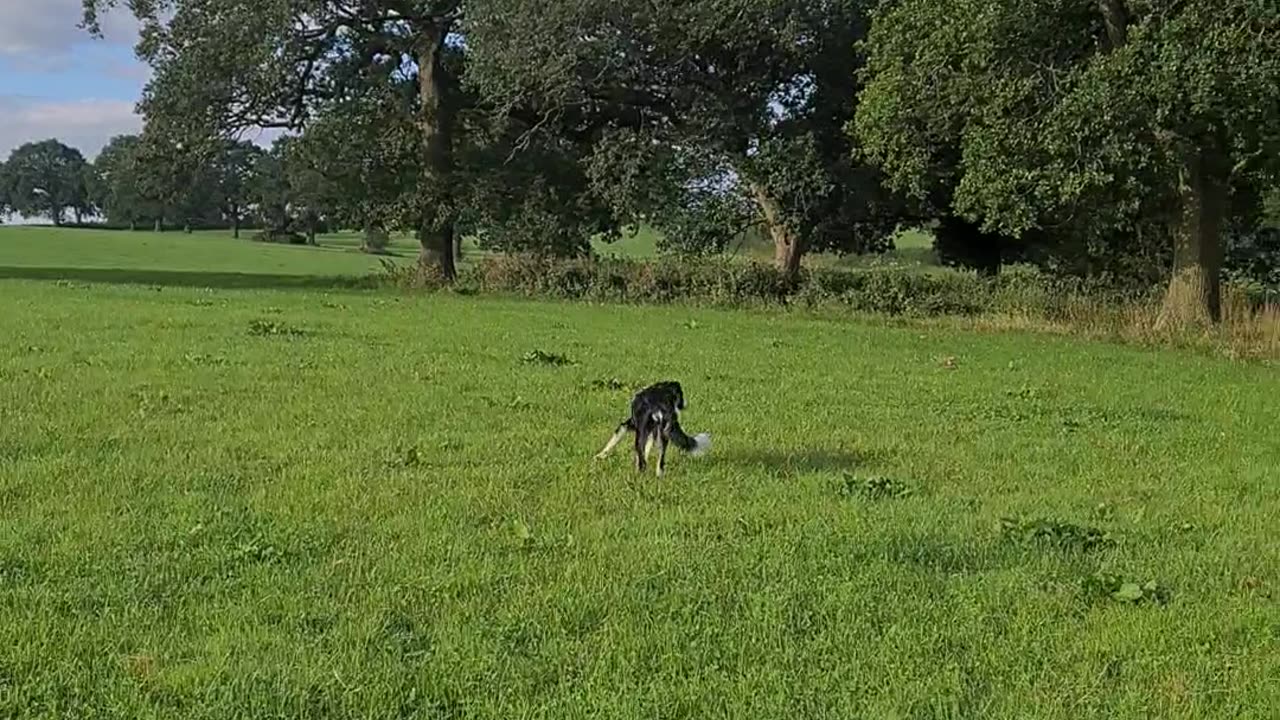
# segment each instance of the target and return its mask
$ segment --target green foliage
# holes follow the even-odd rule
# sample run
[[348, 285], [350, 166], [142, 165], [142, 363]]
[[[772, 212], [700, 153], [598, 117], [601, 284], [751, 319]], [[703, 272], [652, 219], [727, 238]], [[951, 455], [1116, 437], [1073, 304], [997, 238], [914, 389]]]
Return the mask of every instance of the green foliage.
[[544, 365], [557, 367], [573, 365], [577, 364], [565, 355], [543, 351], [544, 350], [536, 349], [526, 353], [521, 356], [521, 362], [527, 365]]
[[1042, 544], [1064, 550], [1083, 551], [1096, 550], [1110, 546], [1115, 543], [1110, 534], [1100, 529], [1071, 523], [1044, 519], [1001, 518], [999, 528], [1002, 537], [1011, 541], [1024, 544]]
[[950, 214], [940, 219], [934, 231], [935, 235], [934, 249], [939, 261], [946, 266], [970, 268], [987, 275], [996, 274], [1004, 263], [1012, 259], [1009, 255], [1015, 241], [996, 233], [985, 232], [976, 224]]
[[290, 191], [284, 149], [286, 141], [280, 140], [273, 144], [271, 151], [255, 156], [247, 192], [251, 204], [256, 208], [260, 221], [266, 229], [263, 240], [270, 234], [290, 234], [293, 217], [290, 212]]
[[545, 119], [548, 129], [587, 137], [595, 149], [589, 164], [594, 188], [628, 224], [644, 220], [662, 229], [678, 251], [695, 254], [720, 249], [751, 224], [766, 224], [790, 240], [796, 258], [808, 250], [868, 251], [881, 245], [898, 219], [892, 210], [884, 213], [875, 173], [850, 165], [851, 148], [841, 129], [856, 105], [849, 79], [859, 64], [853, 45], [865, 25], [866, 3], [856, 0], [659, 2], [626, 7], [604, 0], [537, 2], [530, 0], [495, 0], [477, 5], [468, 17], [468, 43], [476, 49], [468, 69], [470, 81], [501, 108], [530, 106]]
[[[1055, 281], [1048, 277], [1024, 273], [1007, 273], [995, 279], [960, 273], [928, 274], [891, 269], [850, 270], [835, 268], [810, 268], [793, 279], [773, 266], [760, 263], [717, 260], [667, 259], [640, 261], [609, 258], [557, 260], [540, 256], [499, 255], [483, 258], [462, 270], [457, 286], [479, 292], [580, 300], [650, 303], [700, 303], [730, 307], [747, 307], [764, 305], [838, 309], [898, 316], [925, 317], [977, 315], [984, 313], [1016, 312], [1049, 319], [1068, 316], [1073, 306], [1083, 300], [1104, 304], [1132, 297], [1115, 293], [1106, 287], [1073, 281]], [[384, 277], [390, 282], [413, 287], [438, 287], [438, 280], [420, 277], [418, 269], [390, 265]]]
[[106, 145], [94, 164], [94, 201], [103, 211], [110, 225], [133, 227], [143, 222], [171, 223], [189, 228], [210, 227], [240, 227], [251, 199], [252, 176], [261, 149], [247, 142], [215, 141], [191, 146], [168, 141], [154, 134], [116, 136]]
[[378, 227], [371, 227], [366, 230], [361, 248], [363, 251], [375, 254], [386, 253], [391, 244], [391, 236], [385, 229]]
[[14, 211], [27, 218], [40, 216], [48, 218], [55, 224], [62, 224], [68, 209], [76, 210], [77, 216], [91, 208], [87, 183], [87, 163], [79, 151], [52, 139], [43, 141], [27, 143], [13, 150], [4, 166], [5, 200]]
[[0, 222], [3, 222], [4, 216], [10, 212], [12, 207], [10, 179], [7, 175], [5, 163], [0, 160]]
[[372, 227], [409, 230], [417, 228], [416, 206], [420, 165], [418, 138], [409, 113], [413, 107], [404, 90], [379, 84], [368, 95], [345, 98], [324, 106], [301, 135], [281, 142], [275, 151], [283, 169], [279, 180], [281, 197], [287, 197], [301, 214], [323, 219], [331, 224], [363, 230]]
[[303, 234], [286, 229], [281, 229], [267, 228], [254, 233], [251, 239], [255, 242], [284, 244], [295, 245], [304, 245], [308, 244], [308, 238]]
[[[1273, 52], [1280, 40], [1280, 9], [1265, 0], [1167, 4], [1128, 0], [1093, 3], [904, 0], [885, 4], [876, 16], [867, 44], [866, 84], [853, 128], [864, 155], [884, 169], [892, 185], [942, 214], [953, 213], [980, 224], [983, 230], [1018, 238], [1035, 232], [1059, 253], [1059, 268], [1114, 271], [1122, 255], [1131, 253], [1146, 270], [1167, 271], [1170, 240], [1186, 203], [1209, 199], [1210, 226], [1192, 229], [1204, 242], [1217, 243], [1212, 226], [1217, 200], [1205, 193], [1273, 188], [1280, 169], [1280, 56]], [[1202, 186], [1188, 187], [1188, 167], [1194, 167]], [[1165, 259], [1151, 254], [1152, 247], [1164, 247]], [[1107, 30], [1106, 13], [1113, 14], [1112, 33]]]
[[142, 101], [150, 132], [175, 144], [198, 145], [254, 127], [285, 127], [302, 133], [284, 144], [275, 160], [262, 161], [263, 176], [254, 192], [266, 223], [280, 229], [297, 221], [310, 232], [322, 225], [414, 231], [421, 237], [424, 256], [435, 256], [445, 276], [451, 275], [453, 250], [441, 249], [465, 233], [480, 238], [487, 247], [582, 255], [591, 237], [616, 227], [605, 208], [588, 196], [574, 139], [533, 137], [531, 124], [491, 123], [496, 109], [461, 86], [472, 45], [457, 41], [467, 6], [457, 0], [385, 1], [356, 3], [334, 0], [279, 1], [229, 0], [214, 14], [196, 0], [134, 1], [84, 0], [89, 28], [104, 10], [126, 3], [146, 28], [137, 51], [156, 70]]
[[1262, 300], [1280, 304], [1280, 227], [1269, 227], [1259, 226], [1245, 230], [1234, 230], [1228, 234], [1224, 267], [1229, 275], [1239, 282], [1255, 286], [1259, 291]]
[[250, 335], [261, 337], [300, 337], [306, 335], [306, 331], [277, 320], [259, 318], [249, 322], [248, 331]]
[[1168, 587], [1154, 580], [1149, 580], [1144, 582], [1128, 580], [1118, 574], [1102, 572], [1086, 577], [1081, 584], [1081, 590], [1086, 600], [1093, 601], [1105, 600], [1134, 605], [1147, 604], [1166, 605], [1172, 598], [1172, 592]]
[[95, 202], [101, 208], [109, 223], [127, 226], [132, 226], [158, 216], [163, 212], [156, 202], [144, 193], [144, 178], [148, 171], [140, 154], [141, 137], [134, 135], [114, 136], [100, 152], [94, 163], [98, 179]]
[[849, 473], [845, 473], [843, 479], [837, 486], [836, 491], [841, 497], [858, 498], [866, 500], [901, 499], [915, 494], [915, 489], [910, 485], [898, 479], [882, 476], [859, 477]]
[[216, 150], [211, 162], [211, 181], [214, 185], [214, 200], [218, 205], [224, 220], [238, 230], [247, 212], [252, 199], [257, 165], [264, 150], [252, 143], [243, 140], [225, 142]]

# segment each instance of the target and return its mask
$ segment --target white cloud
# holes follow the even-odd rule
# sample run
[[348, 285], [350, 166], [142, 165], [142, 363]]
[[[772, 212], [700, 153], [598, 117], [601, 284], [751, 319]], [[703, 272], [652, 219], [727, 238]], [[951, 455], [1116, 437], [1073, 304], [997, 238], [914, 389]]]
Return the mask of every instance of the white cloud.
[[[0, 57], [8, 57], [26, 65], [45, 67], [56, 67], [67, 62], [76, 45], [91, 40], [89, 34], [78, 26], [82, 17], [82, 0], [0, 0]], [[102, 27], [105, 41], [112, 44], [132, 45], [137, 36], [138, 23], [126, 12], [117, 10], [109, 13], [102, 18]]]
[[0, 116], [5, 119], [0, 125], [0, 161], [6, 160], [11, 150], [23, 143], [53, 138], [78, 149], [90, 160], [94, 157], [113, 135], [141, 132], [142, 122], [132, 101], [90, 99], [70, 101], [52, 101], [0, 96]]

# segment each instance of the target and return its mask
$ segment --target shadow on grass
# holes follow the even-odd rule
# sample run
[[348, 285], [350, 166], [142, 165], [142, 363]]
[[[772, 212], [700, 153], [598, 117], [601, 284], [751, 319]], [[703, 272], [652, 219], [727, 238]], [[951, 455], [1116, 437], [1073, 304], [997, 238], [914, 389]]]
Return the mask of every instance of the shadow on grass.
[[377, 280], [369, 276], [339, 276], [293, 275], [217, 272], [119, 269], [30, 267], [0, 266], [0, 279], [16, 279], [50, 281], [74, 281], [90, 283], [194, 288], [239, 289], [365, 289], [376, 287]]
[[789, 449], [779, 448], [775, 449], [761, 449], [722, 455], [719, 461], [778, 475], [788, 475], [802, 473], [854, 471], [871, 462], [875, 457], [873, 453], [865, 450], [841, 450], [810, 448]]

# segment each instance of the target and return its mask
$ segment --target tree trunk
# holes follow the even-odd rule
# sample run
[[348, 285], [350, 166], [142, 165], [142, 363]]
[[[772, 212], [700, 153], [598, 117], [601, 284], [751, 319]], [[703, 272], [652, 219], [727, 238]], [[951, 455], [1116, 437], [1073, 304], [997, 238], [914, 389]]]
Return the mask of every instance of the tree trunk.
[[428, 24], [422, 31], [423, 38], [418, 57], [420, 102], [419, 121], [424, 159], [422, 188], [429, 192], [429, 200], [424, 200], [419, 233], [421, 248], [420, 263], [437, 266], [445, 280], [452, 281], [456, 278], [455, 235], [456, 212], [452, 198], [452, 177], [454, 169], [453, 142], [453, 115], [448, 105], [445, 70], [442, 63], [442, 54], [448, 29], [447, 23], [438, 21]]
[[232, 218], [233, 239], [239, 239], [241, 235], [241, 220], [238, 208], [234, 210], [233, 209]]
[[164, 232], [164, 222], [162, 217], [157, 217], [154, 221], [154, 232], [160, 233]]
[[1176, 325], [1183, 326], [1215, 323], [1221, 321], [1221, 272], [1223, 260], [1222, 229], [1228, 198], [1227, 183], [1209, 152], [1194, 148], [1187, 152], [1181, 179], [1179, 212], [1172, 229], [1174, 257], [1172, 276], [1166, 294], [1159, 322], [1161, 326]]
[[52, 221], [55, 227], [60, 227], [63, 223], [63, 219], [64, 209], [59, 206], [54, 206], [51, 211]]
[[767, 228], [775, 247], [774, 261], [776, 268], [788, 278], [795, 278], [799, 272], [804, 251], [802, 239], [786, 224], [781, 204], [763, 185], [753, 182], [750, 187], [763, 216]]
[[438, 267], [443, 278], [449, 281], [456, 279], [457, 271], [455, 236], [454, 226], [450, 223], [436, 229], [425, 227], [419, 232], [419, 239], [421, 247], [420, 261], [425, 265]]
[[1128, 14], [1122, 0], [1097, 0], [1100, 11], [1102, 15], [1107, 36], [1107, 41], [1103, 48], [1107, 52], [1114, 51], [1127, 43]]

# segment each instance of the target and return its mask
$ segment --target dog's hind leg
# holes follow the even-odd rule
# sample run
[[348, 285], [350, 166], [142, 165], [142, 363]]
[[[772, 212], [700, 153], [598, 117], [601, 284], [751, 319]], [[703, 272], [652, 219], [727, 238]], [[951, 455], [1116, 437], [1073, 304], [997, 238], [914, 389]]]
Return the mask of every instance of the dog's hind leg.
[[637, 427], [635, 438], [635, 445], [634, 449], [635, 457], [635, 463], [637, 472], [644, 472], [647, 467], [647, 462], [649, 451], [652, 441], [653, 426], [651, 422], [642, 421]]
[[596, 455], [596, 459], [603, 459], [607, 457], [621, 441], [626, 434], [632, 427], [632, 422], [628, 420], [620, 424], [611, 438], [602, 450]]
[[656, 466], [656, 473], [657, 477], [661, 478], [665, 471], [665, 461], [668, 444], [665, 432], [660, 430], [656, 435], [656, 441], [658, 452], [658, 456]]

